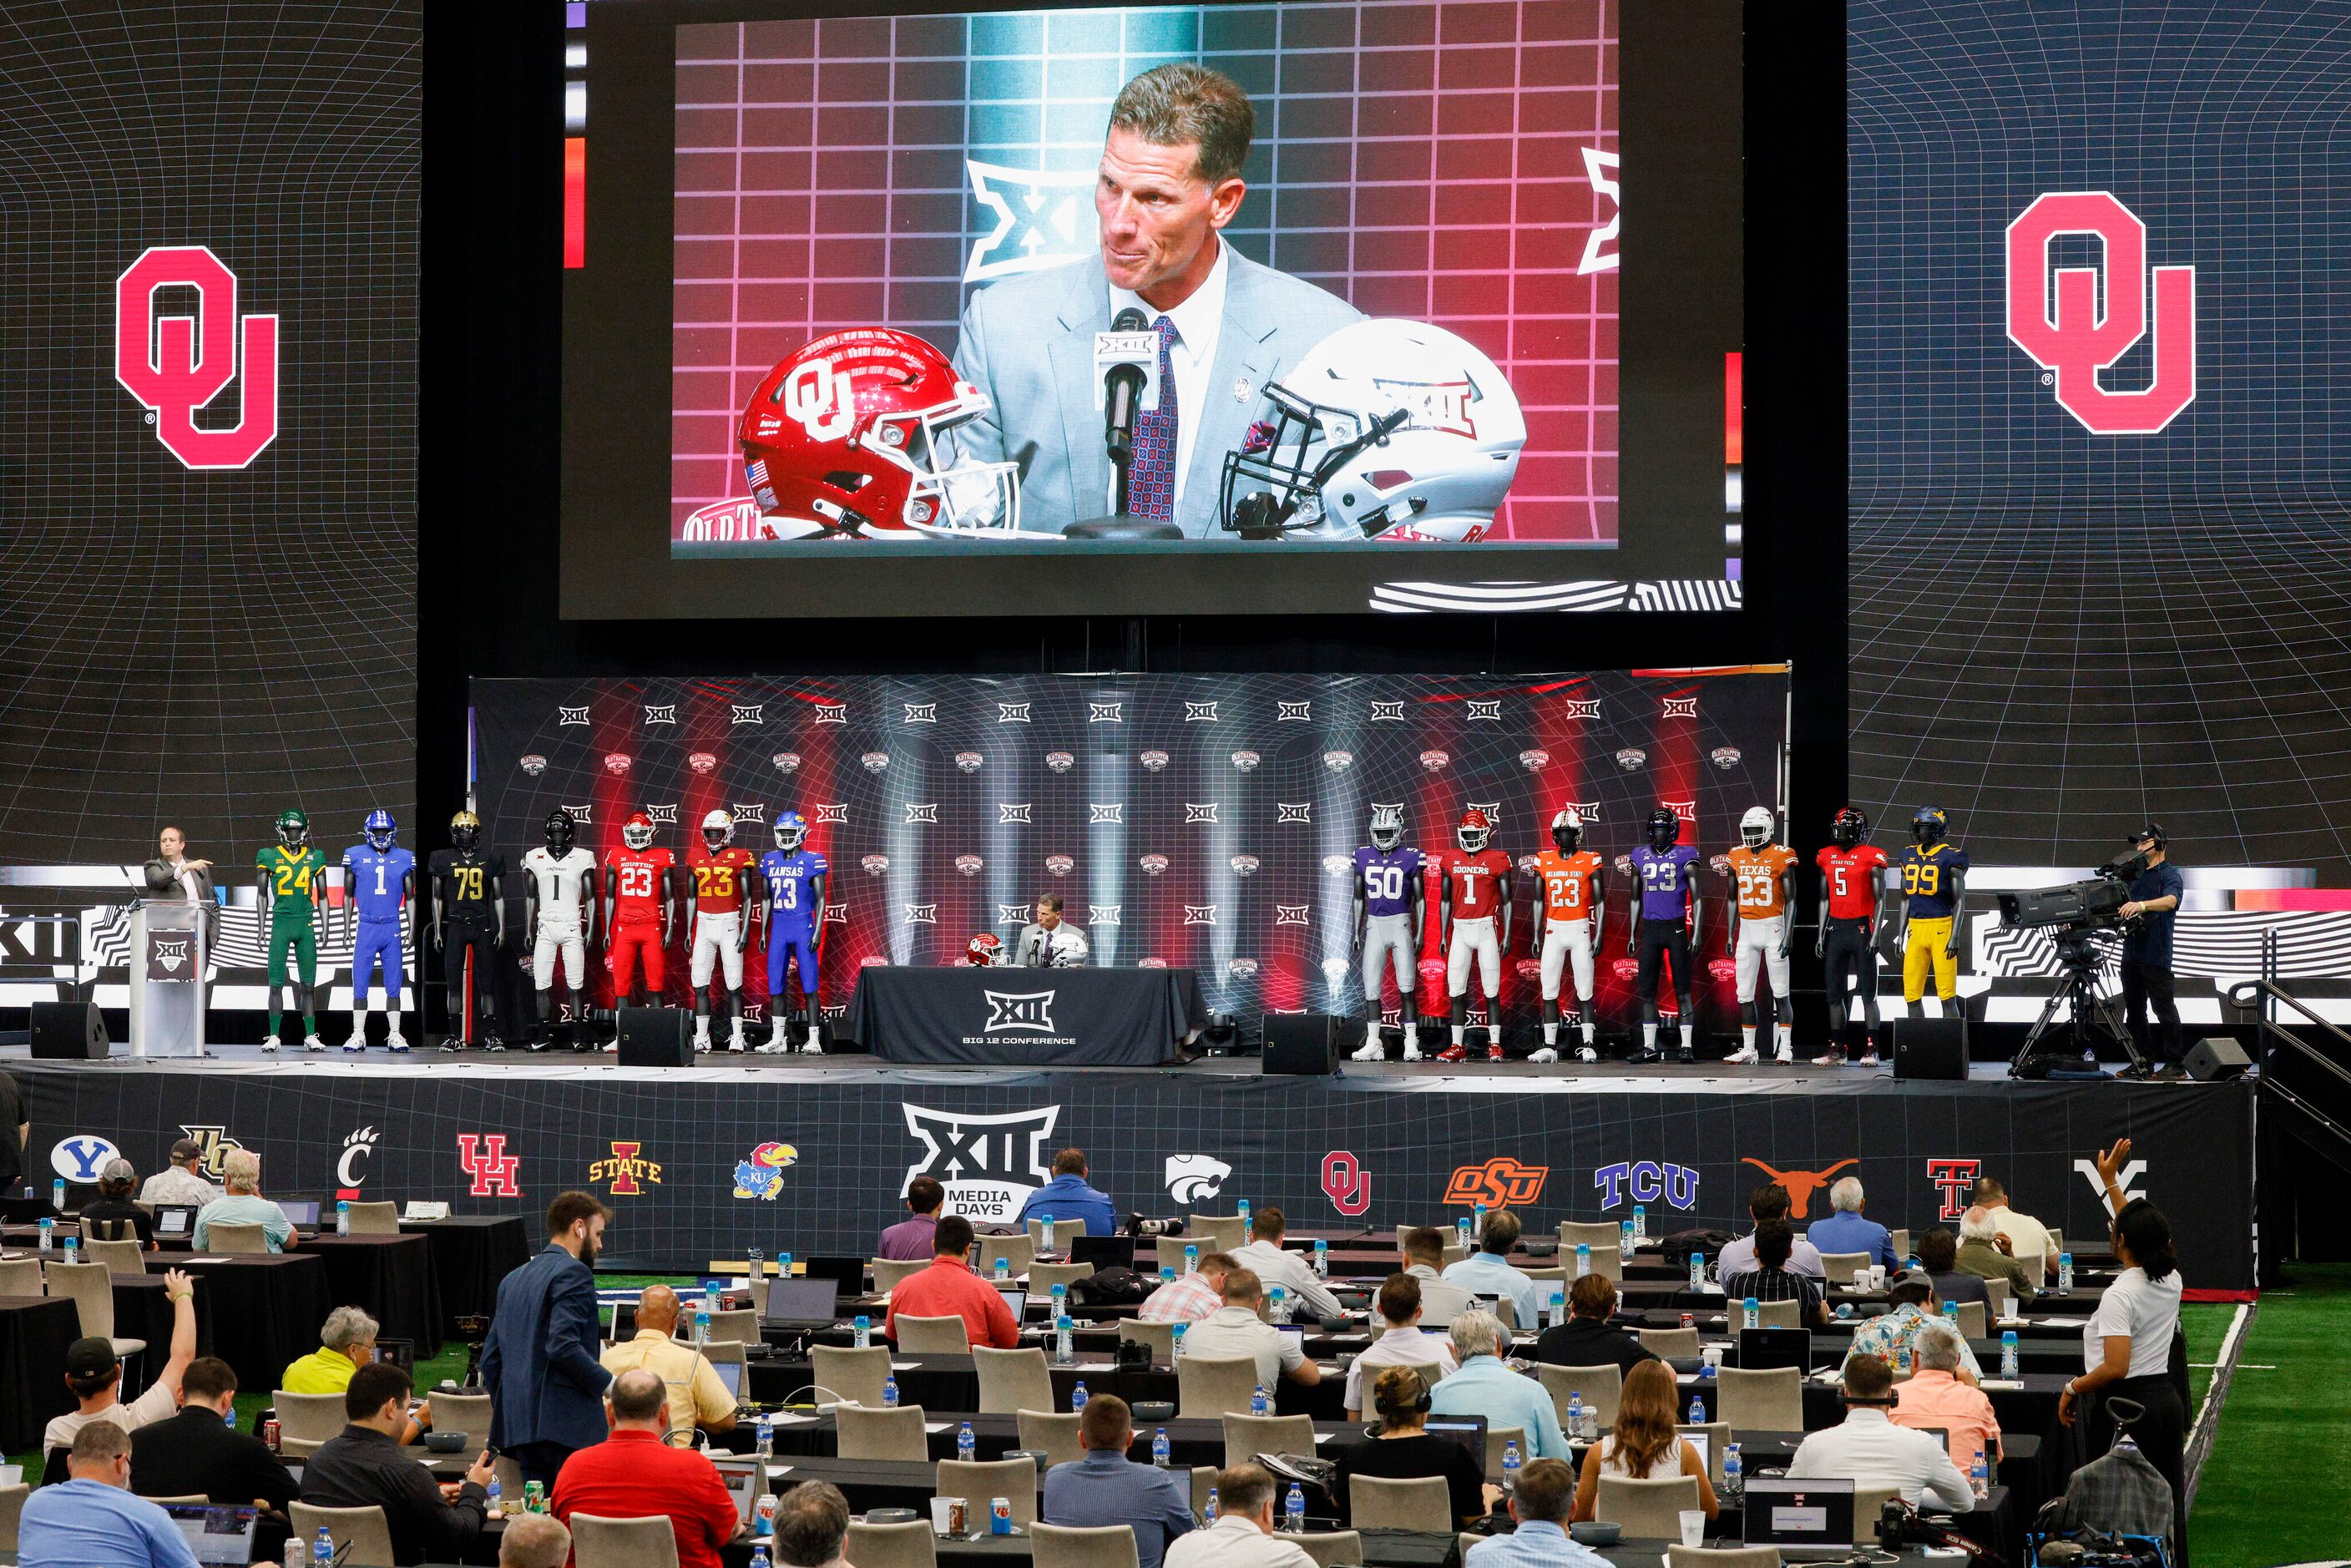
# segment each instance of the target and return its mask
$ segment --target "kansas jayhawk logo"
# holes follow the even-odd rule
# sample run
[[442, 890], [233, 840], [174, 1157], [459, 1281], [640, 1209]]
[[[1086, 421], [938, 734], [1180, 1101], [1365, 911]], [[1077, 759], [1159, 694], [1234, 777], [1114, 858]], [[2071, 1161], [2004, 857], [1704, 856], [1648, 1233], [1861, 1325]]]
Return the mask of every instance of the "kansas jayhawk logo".
[[734, 1173], [734, 1197], [774, 1201], [783, 1188], [782, 1170], [797, 1162], [797, 1151], [793, 1145], [771, 1142], [757, 1146], [747, 1158], [737, 1165]]

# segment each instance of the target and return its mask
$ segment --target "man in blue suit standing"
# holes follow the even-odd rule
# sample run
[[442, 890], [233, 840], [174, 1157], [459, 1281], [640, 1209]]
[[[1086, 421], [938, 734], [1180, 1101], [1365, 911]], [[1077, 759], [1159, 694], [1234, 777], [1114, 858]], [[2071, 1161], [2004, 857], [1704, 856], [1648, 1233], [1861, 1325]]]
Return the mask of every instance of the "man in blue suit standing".
[[602, 1397], [612, 1377], [598, 1361], [599, 1321], [593, 1265], [610, 1212], [593, 1195], [568, 1190], [553, 1200], [547, 1218], [550, 1239], [545, 1250], [504, 1278], [479, 1365], [482, 1385], [494, 1399], [490, 1443], [517, 1461], [526, 1480], [538, 1480], [551, 1487], [564, 1460], [573, 1451], [602, 1442], [608, 1433]]
[[959, 374], [990, 397], [992, 410], [958, 433], [958, 450], [977, 460], [1020, 464], [1023, 529], [1051, 532], [1113, 510], [1102, 413], [1097, 410], [1094, 339], [1123, 309], [1136, 308], [1160, 340], [1159, 408], [1137, 416], [1129, 507], [1134, 514], [1172, 521], [1191, 538], [1217, 536], [1223, 456], [1243, 447], [1267, 384], [1361, 312], [1326, 290], [1247, 260], [1220, 237], [1247, 192], [1241, 172], [1255, 131], [1247, 94], [1222, 73], [1190, 64], [1168, 64], [1127, 82], [1113, 106], [1095, 190], [1100, 250], [1086, 259], [1019, 276], [976, 292], [964, 311], [954, 362]]

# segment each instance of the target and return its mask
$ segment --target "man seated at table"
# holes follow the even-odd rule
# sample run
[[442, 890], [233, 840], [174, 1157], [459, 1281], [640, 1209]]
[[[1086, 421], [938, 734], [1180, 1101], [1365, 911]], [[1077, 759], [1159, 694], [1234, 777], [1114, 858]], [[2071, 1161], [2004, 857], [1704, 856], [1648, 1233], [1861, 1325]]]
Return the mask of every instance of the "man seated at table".
[[377, 1363], [357, 1370], [344, 1395], [347, 1426], [305, 1460], [300, 1501], [323, 1508], [382, 1508], [396, 1564], [460, 1561], [484, 1528], [492, 1458], [485, 1447], [459, 1482], [435, 1484], [432, 1471], [399, 1446], [413, 1384], [409, 1375], [395, 1364]]
[[1957, 1238], [1947, 1228], [1937, 1227], [1919, 1235], [1915, 1247], [1921, 1267], [1928, 1272], [1938, 1299], [1949, 1302], [1980, 1302], [1991, 1306], [1991, 1294], [1984, 1277], [1961, 1270], [1957, 1266]]
[[498, 1568], [566, 1568], [572, 1555], [572, 1537], [567, 1526], [550, 1516], [517, 1512], [505, 1521], [499, 1544]]
[[[1776, 1181], [1753, 1187], [1749, 1197], [1750, 1215], [1758, 1228], [1770, 1220], [1787, 1221], [1792, 1206], [1786, 1187]], [[1755, 1267], [1755, 1232], [1725, 1244], [1718, 1260], [1718, 1273], [1723, 1277]], [[1826, 1275], [1819, 1249], [1802, 1236], [1793, 1237], [1788, 1269], [1820, 1280]]]
[[1962, 1216], [1955, 1262], [1959, 1271], [1983, 1279], [2003, 1281], [2020, 1301], [2032, 1299], [2044, 1281], [2035, 1278], [2035, 1270], [2008, 1251], [2012, 1243], [2000, 1230], [1990, 1210], [1971, 1206]]
[[599, 1355], [601, 1365], [616, 1375], [643, 1367], [664, 1383], [672, 1421], [671, 1440], [691, 1447], [696, 1425], [716, 1435], [732, 1431], [737, 1424], [737, 1397], [727, 1391], [707, 1355], [692, 1344], [679, 1343], [674, 1336], [684, 1308], [674, 1290], [656, 1284], [642, 1291], [636, 1310], [632, 1339], [609, 1346]]
[[1137, 1316], [1144, 1321], [1197, 1322], [1222, 1307], [1222, 1282], [1228, 1272], [1238, 1265], [1231, 1254], [1214, 1250], [1196, 1259], [1196, 1267], [1158, 1286], [1140, 1306]]
[[1129, 1405], [1113, 1395], [1095, 1395], [1081, 1413], [1079, 1435], [1083, 1458], [1053, 1466], [1043, 1479], [1041, 1520], [1050, 1524], [1071, 1527], [1132, 1526], [1139, 1568], [1159, 1568], [1167, 1542], [1193, 1529], [1187, 1479], [1178, 1482], [1179, 1472], [1130, 1461], [1126, 1456], [1134, 1437]]
[[1931, 1436], [1894, 1425], [1888, 1416], [1894, 1405], [1892, 1367], [1873, 1355], [1854, 1355], [1844, 1364], [1843, 1396], [1847, 1413], [1843, 1425], [1809, 1434], [1801, 1444], [1786, 1474], [1792, 1479], [1846, 1479], [1860, 1486], [1897, 1486], [1904, 1501], [1917, 1509], [1959, 1512], [1971, 1511], [1975, 1501], [1970, 1482]]
[[1612, 1324], [1619, 1297], [1613, 1282], [1604, 1274], [1593, 1271], [1575, 1281], [1567, 1296], [1568, 1319], [1542, 1333], [1536, 1344], [1535, 1359], [1547, 1364], [1579, 1367], [1615, 1364], [1623, 1375], [1653, 1355], [1635, 1336]]
[[44, 1430], [45, 1484], [59, 1481], [66, 1473], [66, 1454], [87, 1424], [109, 1420], [127, 1433], [175, 1414], [183, 1378], [196, 1354], [196, 1332], [193, 1281], [183, 1270], [171, 1270], [164, 1274], [165, 1288], [172, 1311], [172, 1328], [167, 1356], [150, 1386], [127, 1406], [118, 1398], [122, 1371], [111, 1340], [94, 1336], [78, 1339], [67, 1349], [63, 1377], [78, 1406], [74, 1411], [51, 1418]]
[[1809, 1226], [1805, 1238], [1819, 1254], [1865, 1254], [1869, 1263], [1893, 1269], [1899, 1267], [1902, 1260], [1896, 1256], [1889, 1228], [1863, 1216], [1866, 1195], [1859, 1178], [1847, 1176], [1834, 1184], [1829, 1194], [1834, 1213]]
[[1476, 1299], [1466, 1288], [1446, 1281], [1440, 1273], [1447, 1233], [1431, 1226], [1403, 1228], [1399, 1234], [1399, 1252], [1405, 1271], [1421, 1282], [1424, 1326], [1437, 1330], [1447, 1329], [1460, 1313], [1477, 1306]]
[[1237, 1267], [1226, 1272], [1221, 1288], [1223, 1306], [1186, 1330], [1183, 1352], [1186, 1358], [1252, 1359], [1256, 1364], [1258, 1384], [1271, 1392], [1283, 1376], [1306, 1386], [1320, 1384], [1322, 1374], [1318, 1364], [1303, 1355], [1301, 1335], [1283, 1333], [1263, 1319], [1264, 1292], [1258, 1276], [1247, 1268]]
[[931, 1176], [916, 1176], [909, 1185], [904, 1197], [912, 1217], [885, 1228], [881, 1236], [875, 1257], [889, 1261], [926, 1260], [934, 1255], [935, 1232], [945, 1198], [944, 1186]]
[[1484, 1415], [1490, 1427], [1516, 1427], [1523, 1429], [1522, 1458], [1566, 1458], [1571, 1452], [1548, 1391], [1535, 1379], [1518, 1373], [1502, 1359], [1510, 1345], [1510, 1336], [1493, 1313], [1473, 1309], [1457, 1319], [1448, 1332], [1458, 1362], [1457, 1371], [1438, 1384], [1432, 1396], [1432, 1415]]
[[1246, 1463], [1219, 1469], [1215, 1483], [1220, 1508], [1215, 1522], [1169, 1543], [1163, 1568], [1320, 1568], [1316, 1560], [1293, 1540], [1275, 1534], [1276, 1481], [1263, 1467]]
[[1479, 1297], [1508, 1297], [1512, 1302], [1515, 1325], [1531, 1330], [1539, 1325], [1539, 1304], [1533, 1279], [1507, 1262], [1508, 1256], [1517, 1246], [1522, 1228], [1517, 1216], [1506, 1208], [1489, 1210], [1477, 1252], [1443, 1270], [1443, 1280]]
[[805, 1481], [780, 1494], [774, 1523], [775, 1561], [786, 1568], [847, 1568], [842, 1551], [851, 1515], [844, 1493], [827, 1481]]
[[1988, 1471], [1997, 1471], [2001, 1436], [1999, 1423], [1990, 1398], [1980, 1387], [1963, 1380], [1960, 1375], [1968, 1348], [1963, 1338], [1944, 1322], [1929, 1322], [1920, 1330], [1915, 1341], [1916, 1366], [1912, 1379], [1898, 1385], [1895, 1423], [1916, 1428], [1943, 1427], [1949, 1433], [1949, 1457], [1962, 1472], [1970, 1472], [1979, 1458], [1986, 1458]]
[[606, 1442], [577, 1450], [564, 1461], [549, 1498], [549, 1513], [569, 1526], [575, 1513], [619, 1519], [668, 1518], [674, 1529], [680, 1568], [721, 1568], [720, 1546], [736, 1536], [742, 1524], [737, 1505], [708, 1456], [694, 1448], [667, 1446], [673, 1422], [665, 1382], [650, 1369], [637, 1368], [621, 1372], [606, 1392], [606, 1417], [611, 1434]]
[[1379, 1369], [1372, 1383], [1369, 1396], [1378, 1420], [1370, 1437], [1338, 1445], [1332, 1457], [1337, 1472], [1336, 1488], [1343, 1528], [1352, 1521], [1352, 1481], [1358, 1477], [1394, 1480], [1439, 1478], [1447, 1483], [1449, 1508], [1445, 1528], [1458, 1529], [1484, 1515], [1501, 1496], [1500, 1489], [1484, 1481], [1483, 1454], [1473, 1456], [1464, 1444], [1426, 1432], [1430, 1392], [1420, 1373], [1412, 1367], [1398, 1365]]
[[1726, 1270], [1721, 1278], [1728, 1311], [1736, 1315], [1746, 1298], [1765, 1301], [1792, 1301], [1798, 1303], [1797, 1322], [1808, 1327], [1828, 1323], [1830, 1315], [1825, 1300], [1824, 1277], [1798, 1271], [1790, 1267], [1795, 1238], [1785, 1219], [1773, 1218], [1760, 1222], [1753, 1234], [1750, 1265], [1735, 1272]]
[[259, 1156], [248, 1149], [231, 1151], [223, 1161], [226, 1195], [205, 1205], [196, 1217], [192, 1241], [194, 1249], [201, 1253], [210, 1248], [210, 1226], [218, 1223], [260, 1224], [264, 1228], [268, 1252], [277, 1253], [292, 1249], [298, 1243], [294, 1227], [278, 1205], [258, 1195]]
[[257, 1562], [281, 1556], [290, 1525], [287, 1510], [298, 1493], [290, 1472], [256, 1436], [238, 1431], [234, 1424], [237, 1378], [227, 1362], [209, 1355], [192, 1362], [181, 1379], [181, 1409], [175, 1416], [144, 1426], [131, 1437], [132, 1474], [135, 1490], [149, 1497], [202, 1496], [224, 1505], [255, 1505], [266, 1511], [255, 1542]]
[[98, 1184], [99, 1197], [84, 1206], [79, 1214], [85, 1234], [92, 1239], [105, 1240], [135, 1239], [151, 1251], [156, 1249], [152, 1214], [131, 1198], [139, 1182], [135, 1169], [128, 1160], [118, 1157], [106, 1163]]
[[68, 1480], [37, 1489], [23, 1501], [16, 1563], [34, 1568], [197, 1568], [197, 1561], [175, 1521], [160, 1507], [129, 1492], [132, 1447], [130, 1435], [113, 1423], [96, 1422], [78, 1431], [67, 1455]]
[[1471, 1544], [1463, 1557], [1464, 1568], [1610, 1568], [1609, 1561], [1568, 1538], [1567, 1531], [1576, 1488], [1576, 1473], [1562, 1459], [1542, 1459], [1523, 1465], [1515, 1496], [1509, 1500], [1510, 1513], [1517, 1522], [1515, 1531]]
[[1117, 1221], [1110, 1197], [1087, 1184], [1088, 1164], [1084, 1151], [1071, 1146], [1060, 1151], [1053, 1159], [1053, 1178], [1029, 1195], [1019, 1211], [1017, 1221], [1025, 1228], [1029, 1222], [1051, 1217], [1057, 1223], [1055, 1248], [1066, 1252], [1069, 1241], [1079, 1232], [1060, 1228], [1061, 1223], [1073, 1219], [1084, 1221], [1084, 1235], [1105, 1238], [1116, 1232]]
[[1421, 1289], [1419, 1281], [1405, 1273], [1391, 1275], [1380, 1287], [1374, 1303], [1384, 1330], [1348, 1367], [1344, 1400], [1344, 1417], [1350, 1422], [1361, 1419], [1364, 1379], [1383, 1367], [1406, 1365], [1434, 1367], [1436, 1375], [1428, 1381], [1440, 1381], [1455, 1370], [1456, 1360], [1450, 1342], [1445, 1335], [1425, 1331], [1422, 1324]]
[[1022, 928], [1014, 940], [1008, 963], [1010, 967], [1058, 967], [1083, 966], [1091, 950], [1085, 934], [1063, 919], [1063, 901], [1061, 894], [1043, 891], [1035, 897], [1036, 919]]
[[[1942, 1322], [1930, 1279], [1923, 1269], [1905, 1271], [1890, 1280], [1887, 1286], [1888, 1312], [1863, 1322], [1855, 1330], [1849, 1354], [1876, 1356], [1901, 1372], [1912, 1369], [1917, 1335], [1931, 1322]], [[1960, 1342], [1960, 1379], [1972, 1385], [1982, 1375], [1971, 1349]]]
[[1970, 1188], [1975, 1206], [1982, 1207], [1991, 1218], [1998, 1235], [2009, 1244], [2000, 1250], [2022, 1261], [2039, 1258], [2043, 1279], [2054, 1281], [2060, 1273], [2060, 1248], [2053, 1234], [2036, 1218], [2014, 1210], [2002, 1182], [1992, 1176], [1980, 1176]]
[[200, 1174], [204, 1156], [204, 1146], [192, 1139], [183, 1138], [171, 1148], [168, 1167], [147, 1179], [137, 1198], [149, 1207], [191, 1205], [200, 1207], [223, 1197], [221, 1189]]
[[[343, 1394], [358, 1368], [374, 1364], [381, 1324], [357, 1306], [342, 1306], [330, 1312], [320, 1332], [321, 1348], [287, 1364], [277, 1387], [287, 1393], [309, 1395]], [[404, 1444], [414, 1443], [429, 1419], [429, 1406], [422, 1413], [423, 1420], [410, 1419], [400, 1440]]]
[[1325, 1284], [1316, 1277], [1306, 1255], [1285, 1249], [1281, 1244], [1286, 1229], [1286, 1217], [1279, 1207], [1269, 1207], [1256, 1211], [1250, 1222], [1254, 1239], [1232, 1251], [1236, 1264], [1254, 1273], [1268, 1294], [1279, 1287], [1284, 1293], [1287, 1315], [1292, 1319], [1302, 1313], [1316, 1318], [1339, 1316], [1345, 1310]]
[[1003, 1349], [1018, 1347], [1019, 1328], [1002, 1295], [971, 1269], [968, 1260], [974, 1234], [968, 1219], [950, 1215], [937, 1223], [931, 1265], [903, 1281], [893, 1290], [883, 1333], [892, 1343], [897, 1343], [897, 1322], [902, 1316], [928, 1317], [962, 1316], [971, 1344]]

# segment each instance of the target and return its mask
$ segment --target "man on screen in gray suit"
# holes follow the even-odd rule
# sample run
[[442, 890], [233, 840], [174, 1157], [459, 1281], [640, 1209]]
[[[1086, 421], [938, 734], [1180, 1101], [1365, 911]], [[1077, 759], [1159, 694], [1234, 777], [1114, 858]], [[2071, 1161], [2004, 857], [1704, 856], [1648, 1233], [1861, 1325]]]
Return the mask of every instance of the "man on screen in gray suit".
[[1253, 111], [1244, 90], [1223, 74], [1196, 65], [1170, 63], [1131, 79], [1113, 102], [1095, 191], [1100, 251], [1083, 260], [1008, 279], [975, 293], [964, 312], [954, 363], [959, 374], [990, 397], [992, 410], [959, 433], [959, 448], [974, 460], [1020, 464], [1023, 529], [1051, 532], [1112, 512], [1112, 473], [1097, 398], [1094, 340], [1122, 309], [1137, 308], [1160, 339], [1160, 406], [1136, 420], [1130, 510], [1175, 522], [1188, 538], [1217, 536], [1223, 456], [1242, 447], [1266, 384], [1361, 312], [1325, 290], [1245, 259], [1220, 237], [1247, 192], [1241, 172], [1254, 133]]

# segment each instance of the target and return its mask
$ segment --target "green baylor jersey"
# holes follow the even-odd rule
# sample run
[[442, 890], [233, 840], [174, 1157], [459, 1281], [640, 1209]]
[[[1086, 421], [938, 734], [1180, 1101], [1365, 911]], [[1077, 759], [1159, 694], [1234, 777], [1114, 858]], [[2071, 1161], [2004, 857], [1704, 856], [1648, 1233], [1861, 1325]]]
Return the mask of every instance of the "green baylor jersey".
[[256, 858], [256, 869], [269, 876], [272, 925], [309, 924], [313, 917], [313, 891], [326, 873], [327, 863], [322, 852], [311, 845], [295, 852], [279, 844], [261, 850]]

